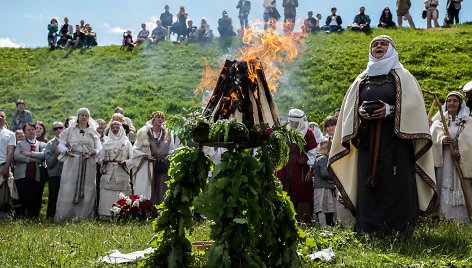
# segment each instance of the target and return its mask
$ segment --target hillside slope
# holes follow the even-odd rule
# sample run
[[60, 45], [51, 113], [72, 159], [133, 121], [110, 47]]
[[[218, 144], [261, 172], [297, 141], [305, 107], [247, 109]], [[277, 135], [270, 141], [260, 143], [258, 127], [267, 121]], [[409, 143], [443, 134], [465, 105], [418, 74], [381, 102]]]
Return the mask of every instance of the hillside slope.
[[[22, 49], [0, 48], [2, 62], [0, 69], [0, 107], [6, 111], [9, 123], [15, 108], [14, 101], [19, 98], [25, 99], [28, 109], [32, 111], [35, 120], [42, 120], [48, 125], [56, 120], [63, 121], [66, 116], [74, 113], [80, 107], [89, 107], [93, 117], [108, 119], [116, 106], [122, 106], [138, 127], [143, 125], [153, 110], [162, 110], [171, 115], [183, 114], [183, 108], [199, 105], [202, 97], [194, 97], [193, 92], [202, 78], [204, 67], [209, 63], [215, 70], [226, 59], [216, 40], [213, 44], [201, 45], [197, 44], [181, 45], [162, 43], [150, 49], [139, 48], [131, 52], [120, 50], [120, 46], [98, 47], [84, 51], [74, 51], [65, 59], [66, 51], [50, 51], [44, 48], [34, 49]], [[340, 34], [329, 34], [321, 33], [307, 37], [307, 51], [300, 54], [295, 63], [287, 64], [285, 74], [280, 81], [276, 98], [282, 115], [291, 107], [303, 108], [311, 119], [319, 122], [341, 104], [344, 93], [355, 78], [366, 67], [368, 46], [373, 37], [379, 34], [389, 34], [395, 41], [403, 64], [418, 80], [421, 87], [440, 92], [443, 97], [445, 92], [456, 89], [472, 79], [472, 25], [464, 25], [457, 28], [433, 30], [374, 30], [371, 34], [355, 33], [347, 31]], [[425, 95], [428, 104], [431, 98]]]

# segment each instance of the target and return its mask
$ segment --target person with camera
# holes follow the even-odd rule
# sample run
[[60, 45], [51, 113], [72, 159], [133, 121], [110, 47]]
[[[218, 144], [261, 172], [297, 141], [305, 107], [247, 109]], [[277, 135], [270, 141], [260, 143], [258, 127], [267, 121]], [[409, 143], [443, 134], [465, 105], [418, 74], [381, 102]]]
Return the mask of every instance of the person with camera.
[[432, 150], [432, 141], [423, 97], [417, 81], [400, 63], [395, 44], [389, 36], [381, 35], [374, 38], [371, 43], [367, 69], [358, 76], [348, 90], [344, 98], [336, 127], [329, 159], [329, 168], [340, 193], [340, 201], [356, 217], [355, 228], [358, 233], [368, 233], [381, 236], [397, 235], [403, 237], [411, 235], [420, 212], [433, 212], [437, 198]]

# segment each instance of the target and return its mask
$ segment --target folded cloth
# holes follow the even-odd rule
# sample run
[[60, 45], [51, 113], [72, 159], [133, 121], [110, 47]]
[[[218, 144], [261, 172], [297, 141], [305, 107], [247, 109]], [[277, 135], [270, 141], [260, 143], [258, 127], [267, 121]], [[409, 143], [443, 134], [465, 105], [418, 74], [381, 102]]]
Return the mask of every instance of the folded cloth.
[[328, 261], [333, 261], [335, 258], [335, 254], [332, 249], [333, 248], [329, 248], [318, 251], [308, 256], [313, 260], [318, 261], [320, 260], [330, 262]]
[[155, 248], [150, 247], [146, 249], [141, 251], [137, 251], [125, 254], [122, 253], [118, 250], [113, 250], [106, 256], [100, 258], [98, 262], [115, 264], [124, 263], [131, 263], [141, 259], [144, 258], [145, 254], [149, 254], [155, 251], [157, 249]]

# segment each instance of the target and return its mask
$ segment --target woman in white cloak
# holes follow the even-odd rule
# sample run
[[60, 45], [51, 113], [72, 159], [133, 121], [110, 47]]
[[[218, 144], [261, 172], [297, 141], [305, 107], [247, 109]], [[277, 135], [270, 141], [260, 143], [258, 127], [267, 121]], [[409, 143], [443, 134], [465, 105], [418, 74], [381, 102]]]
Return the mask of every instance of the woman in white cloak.
[[61, 153], [59, 159], [64, 162], [62, 173], [55, 217], [55, 222], [61, 222], [66, 220], [70, 220], [74, 221], [84, 219], [89, 219], [93, 217], [96, 205], [96, 163], [101, 147], [100, 136], [96, 130], [98, 124], [90, 116], [90, 111], [86, 108], [82, 108], [77, 111], [76, 115], [69, 123], [69, 127], [62, 132], [59, 137], [60, 141], [58, 148]]
[[113, 121], [110, 124], [110, 130], [108, 133], [106, 142], [103, 145], [100, 157], [102, 163], [100, 171], [102, 175], [100, 181], [100, 190], [98, 212], [100, 218], [107, 218], [111, 216], [111, 211], [112, 204], [118, 200], [120, 192], [128, 196], [131, 192], [130, 181], [130, 171], [132, 167], [132, 163], [133, 147], [127, 136], [121, 122]]
[[433, 152], [438, 186], [439, 200], [439, 214], [441, 219], [456, 219], [462, 222], [470, 222], [470, 214], [469, 216], [464, 194], [458, 173], [455, 167], [454, 160], [458, 161], [462, 173], [464, 177], [464, 181], [469, 202], [472, 202], [472, 131], [472, 127], [469, 122], [469, 109], [464, 101], [463, 95], [459, 92], [452, 92], [447, 95], [446, 102], [442, 107], [449, 132], [449, 136], [445, 135], [444, 126], [439, 113], [433, 118], [433, 123], [431, 127], [431, 131], [433, 140]]
[[143, 195], [146, 199], [150, 199], [155, 204], [160, 204], [164, 200], [164, 196], [167, 189], [166, 181], [168, 180], [168, 173], [169, 163], [168, 156], [174, 148], [174, 142], [172, 133], [164, 127], [165, 117], [161, 111], [157, 111], [152, 114], [151, 118], [137, 133], [137, 138], [134, 145], [133, 160], [133, 165], [134, 169], [133, 178], [134, 194]]

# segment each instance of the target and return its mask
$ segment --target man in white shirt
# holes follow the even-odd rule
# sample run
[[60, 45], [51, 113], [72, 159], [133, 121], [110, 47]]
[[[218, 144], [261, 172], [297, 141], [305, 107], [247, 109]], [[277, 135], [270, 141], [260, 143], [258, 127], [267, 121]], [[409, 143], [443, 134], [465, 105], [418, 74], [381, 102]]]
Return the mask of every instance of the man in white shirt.
[[[4, 111], [0, 109], [0, 214], [9, 210], [10, 198], [10, 191], [9, 187], [8, 178], [11, 177], [10, 172], [10, 168], [12, 163], [13, 155], [16, 143], [16, 138], [14, 132], [8, 130], [6, 122], [6, 115]], [[0, 218], [2, 218], [1, 214]]]

